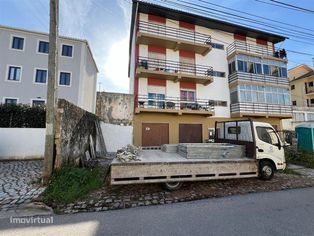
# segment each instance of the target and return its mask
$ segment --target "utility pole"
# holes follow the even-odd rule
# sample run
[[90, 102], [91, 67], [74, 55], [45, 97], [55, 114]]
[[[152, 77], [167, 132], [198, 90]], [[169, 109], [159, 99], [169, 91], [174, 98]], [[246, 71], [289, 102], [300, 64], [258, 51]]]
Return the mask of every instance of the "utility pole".
[[43, 182], [47, 183], [49, 178], [51, 175], [53, 170], [54, 150], [55, 126], [55, 119], [57, 103], [57, 78], [58, 56], [58, 47], [57, 43], [58, 35], [59, 13], [59, 0], [50, 0], [50, 17], [49, 40], [49, 46], [48, 69], [48, 80], [47, 93], [46, 116], [46, 127], [45, 150], [44, 157], [43, 178]]

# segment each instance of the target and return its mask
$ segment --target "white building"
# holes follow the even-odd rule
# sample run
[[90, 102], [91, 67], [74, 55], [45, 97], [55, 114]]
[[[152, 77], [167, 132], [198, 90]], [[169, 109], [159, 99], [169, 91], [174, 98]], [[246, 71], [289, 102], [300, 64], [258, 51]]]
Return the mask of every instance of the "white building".
[[[0, 103], [20, 103], [33, 105], [45, 103], [47, 90], [48, 62], [49, 38], [48, 34], [3, 26], [0, 26]], [[91, 112], [95, 113], [97, 76], [98, 70], [90, 48], [88, 42], [84, 40], [60, 36], [58, 40], [59, 55], [58, 76], [58, 97], [63, 98], [84, 109]]]

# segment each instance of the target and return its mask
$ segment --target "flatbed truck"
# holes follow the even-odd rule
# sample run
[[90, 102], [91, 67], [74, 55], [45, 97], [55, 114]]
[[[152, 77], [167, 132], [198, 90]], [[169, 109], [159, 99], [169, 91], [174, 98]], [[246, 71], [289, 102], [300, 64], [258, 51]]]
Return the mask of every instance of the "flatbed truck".
[[168, 153], [161, 150], [145, 150], [141, 151], [139, 157], [140, 161], [121, 162], [115, 158], [111, 164], [111, 171], [110, 176], [112, 185], [154, 183], [163, 183], [165, 188], [172, 191], [180, 188], [183, 182], [188, 181], [198, 181], [224, 179], [259, 177], [265, 180], [270, 180], [276, 171], [285, 169], [286, 165], [284, 154], [283, 145], [278, 134], [270, 124], [248, 120], [238, 121], [216, 122], [215, 127], [215, 143], [225, 147], [226, 144], [235, 145], [243, 145], [245, 150], [243, 156], [229, 158], [224, 155], [213, 158], [186, 158], [177, 153]]

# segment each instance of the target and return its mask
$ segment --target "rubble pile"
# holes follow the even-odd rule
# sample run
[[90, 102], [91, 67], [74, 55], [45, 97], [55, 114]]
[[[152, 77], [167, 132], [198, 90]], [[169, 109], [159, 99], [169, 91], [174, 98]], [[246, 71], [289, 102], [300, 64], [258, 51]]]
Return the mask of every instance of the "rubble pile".
[[127, 145], [128, 146], [124, 147], [123, 148], [118, 150], [117, 152], [116, 159], [122, 162], [139, 161], [141, 160], [138, 157], [141, 150], [141, 148], [133, 145]]

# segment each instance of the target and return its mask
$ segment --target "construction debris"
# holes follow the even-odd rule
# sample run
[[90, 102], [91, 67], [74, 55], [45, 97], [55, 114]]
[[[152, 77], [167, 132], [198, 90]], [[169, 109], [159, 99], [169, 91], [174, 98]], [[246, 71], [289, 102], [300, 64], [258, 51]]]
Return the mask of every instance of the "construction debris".
[[123, 148], [118, 150], [117, 153], [116, 157], [119, 161], [124, 162], [136, 161], [140, 161], [140, 159], [138, 157], [141, 150], [142, 149], [133, 145], [127, 145], [127, 147], [123, 147]]

